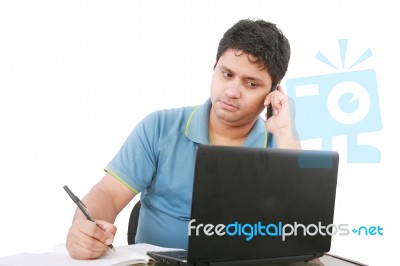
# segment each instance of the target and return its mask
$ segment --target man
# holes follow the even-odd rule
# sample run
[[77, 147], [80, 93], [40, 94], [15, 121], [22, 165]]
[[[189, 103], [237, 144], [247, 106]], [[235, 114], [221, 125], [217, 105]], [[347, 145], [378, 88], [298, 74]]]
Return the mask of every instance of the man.
[[[283, 93], [279, 84], [287, 70], [290, 54], [290, 46], [286, 38], [274, 24], [260, 20], [241, 20], [225, 33], [219, 44], [211, 85], [211, 98], [200, 106], [158, 111], [145, 118], [133, 131], [114, 158], [105, 169], [106, 173], [102, 180], [92, 188], [83, 200], [89, 211], [96, 220], [96, 224], [88, 221], [78, 209], [67, 237], [67, 248], [72, 258], [89, 259], [98, 258], [108, 251], [116, 232], [116, 227], [112, 224], [118, 214], [133, 198], [137, 193], [141, 192], [141, 208], [136, 243], [144, 242], [167, 247], [187, 248], [187, 225], [190, 218], [190, 211], [196, 146], [200, 144], [217, 145], [291, 148], [300, 149], [300, 144], [293, 136], [289, 112], [288, 99]], [[273, 115], [265, 122], [259, 115], [267, 105], [272, 105]]]

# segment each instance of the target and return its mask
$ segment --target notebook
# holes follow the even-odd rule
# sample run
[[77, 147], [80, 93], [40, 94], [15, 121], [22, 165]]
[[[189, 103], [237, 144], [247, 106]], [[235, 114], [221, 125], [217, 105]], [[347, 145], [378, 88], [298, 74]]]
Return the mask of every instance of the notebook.
[[322, 256], [331, 249], [331, 237], [335, 230], [333, 223], [339, 156], [337, 152], [329, 151], [319, 151], [216, 146], [200, 146], [197, 149], [194, 178], [191, 215], [188, 227], [188, 250], [173, 252], [148, 252], [149, 257], [174, 265], [257, 265], [269, 263], [282, 263], [300, 261], [308, 261]]
[[82, 260], [72, 259], [68, 253], [65, 244], [61, 244], [56, 246], [52, 252], [41, 253], [37, 254], [31, 253], [21, 253], [0, 258], [0, 265], [5, 266], [19, 266], [23, 265], [36, 266], [52, 265], [63, 266], [112, 266], [141, 265], [146, 265], [153, 262], [150, 257], [145, 254], [149, 250], [165, 251], [170, 249], [148, 244], [138, 244], [122, 246], [115, 246], [115, 252], [111, 251], [111, 250], [103, 256], [94, 260]]

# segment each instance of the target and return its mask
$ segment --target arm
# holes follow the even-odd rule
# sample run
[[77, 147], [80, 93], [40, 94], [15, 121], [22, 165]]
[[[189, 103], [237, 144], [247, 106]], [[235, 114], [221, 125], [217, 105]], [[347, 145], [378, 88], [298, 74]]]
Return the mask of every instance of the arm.
[[295, 149], [301, 149], [301, 144], [299, 140], [295, 135], [292, 125], [289, 103], [288, 97], [284, 94], [280, 85], [279, 84], [278, 89], [268, 94], [263, 105], [267, 106], [271, 104], [273, 112], [273, 115], [266, 121], [266, 125], [267, 131], [272, 133], [276, 139], [277, 145], [278, 148]]
[[131, 190], [109, 173], [106, 173], [104, 177], [98, 182], [82, 200], [87, 207], [90, 214], [96, 220], [96, 224], [88, 220], [79, 209], [76, 210], [71, 227], [68, 232], [66, 246], [71, 257], [77, 259], [92, 259], [100, 257], [106, 253], [109, 249], [108, 245], [112, 243], [117, 229], [113, 224], [117, 216], [124, 207], [132, 200], [136, 193]]

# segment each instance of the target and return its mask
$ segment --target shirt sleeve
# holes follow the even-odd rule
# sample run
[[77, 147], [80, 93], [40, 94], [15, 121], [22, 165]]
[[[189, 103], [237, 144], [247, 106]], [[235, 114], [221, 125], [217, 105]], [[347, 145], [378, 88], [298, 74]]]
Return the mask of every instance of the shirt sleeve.
[[104, 170], [108, 172], [118, 179], [136, 193], [138, 193], [150, 185], [152, 179], [156, 172], [158, 143], [159, 138], [157, 120], [157, 113], [152, 113], [138, 124], [131, 133], [113, 159], [108, 164]]

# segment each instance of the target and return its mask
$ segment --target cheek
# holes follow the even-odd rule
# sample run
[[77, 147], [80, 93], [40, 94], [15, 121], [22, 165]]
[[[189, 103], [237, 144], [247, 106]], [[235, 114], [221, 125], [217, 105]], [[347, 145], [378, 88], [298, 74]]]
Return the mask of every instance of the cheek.
[[220, 95], [224, 90], [224, 84], [221, 80], [216, 77], [212, 76], [214, 77], [211, 80], [211, 84], [210, 89], [212, 97], [213, 96]]
[[212, 77], [210, 87], [211, 94], [212, 93], [217, 90], [218, 86], [218, 81], [214, 74]]
[[267, 95], [267, 93], [266, 93], [262, 92], [264, 93], [259, 93], [252, 95], [249, 97], [248, 102], [249, 109], [250, 109], [255, 112], [261, 112], [264, 108], [264, 102]]
[[265, 101], [260, 101], [262, 102], [258, 102], [254, 104], [252, 109], [253, 109], [254, 112], [260, 113], [265, 107], [263, 103]]
[[263, 91], [259, 91], [259, 92], [254, 93], [249, 96], [249, 97], [255, 106], [259, 106], [264, 104], [265, 99], [268, 94], [268, 93]]
[[215, 82], [212, 81], [210, 87], [210, 95], [212, 100], [214, 100], [216, 94], [215, 90], [216, 92], [215, 88], [216, 88]]

